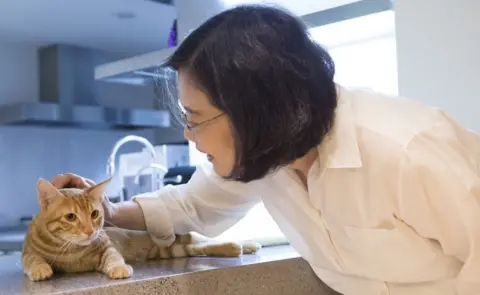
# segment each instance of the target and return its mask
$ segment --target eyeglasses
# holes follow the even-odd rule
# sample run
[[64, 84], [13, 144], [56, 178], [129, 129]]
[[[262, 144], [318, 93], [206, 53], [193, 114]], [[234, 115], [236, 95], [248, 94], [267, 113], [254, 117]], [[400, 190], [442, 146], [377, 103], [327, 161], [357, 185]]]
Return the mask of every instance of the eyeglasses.
[[188, 121], [186, 113], [182, 113], [183, 121], [185, 127], [191, 132], [195, 132], [200, 126], [210, 122], [224, 115], [226, 113], [221, 113], [213, 117], [203, 121], [199, 123], [193, 123]]

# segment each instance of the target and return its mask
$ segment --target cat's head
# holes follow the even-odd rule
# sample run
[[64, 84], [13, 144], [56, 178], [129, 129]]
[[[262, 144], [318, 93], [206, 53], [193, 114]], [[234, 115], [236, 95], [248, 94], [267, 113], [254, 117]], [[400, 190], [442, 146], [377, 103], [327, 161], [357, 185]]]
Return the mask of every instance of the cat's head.
[[104, 213], [102, 206], [105, 189], [110, 181], [110, 179], [104, 181], [92, 187], [85, 189], [70, 188], [66, 189], [57, 189], [47, 180], [40, 178], [37, 184], [37, 196], [40, 207], [41, 222], [45, 222], [45, 228], [54, 236], [77, 245], [86, 246], [91, 244], [98, 236], [103, 227], [104, 219], [103, 217]]

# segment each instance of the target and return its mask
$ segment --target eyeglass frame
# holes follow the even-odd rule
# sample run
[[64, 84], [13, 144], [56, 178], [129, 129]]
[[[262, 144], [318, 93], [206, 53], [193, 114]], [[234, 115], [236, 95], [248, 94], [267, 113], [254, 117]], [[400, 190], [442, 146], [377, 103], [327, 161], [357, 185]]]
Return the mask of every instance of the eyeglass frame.
[[226, 113], [223, 113], [223, 112], [211, 118], [205, 120], [199, 123], [194, 123], [193, 122], [194, 126], [189, 126], [187, 118], [187, 114], [184, 112], [182, 112], [182, 117], [184, 121], [184, 127], [188, 129], [190, 132], [195, 133], [195, 132], [197, 129], [197, 128], [218, 118], [224, 115]]

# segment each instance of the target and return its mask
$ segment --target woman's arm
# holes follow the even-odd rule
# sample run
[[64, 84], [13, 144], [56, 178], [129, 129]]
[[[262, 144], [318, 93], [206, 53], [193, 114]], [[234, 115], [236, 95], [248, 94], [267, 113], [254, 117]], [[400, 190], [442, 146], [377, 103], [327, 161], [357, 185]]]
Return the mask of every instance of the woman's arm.
[[183, 234], [193, 231], [212, 237], [220, 234], [242, 219], [249, 210], [262, 199], [252, 193], [250, 184], [240, 183], [223, 180], [215, 174], [211, 166], [208, 164], [203, 166], [199, 166], [188, 183], [181, 185], [164, 187], [158, 191], [135, 196], [133, 200], [113, 205], [111, 216], [109, 221], [116, 226], [129, 229], [146, 230], [160, 242], [168, 244], [174, 241], [174, 234]]
[[[185, 234], [192, 231], [211, 237], [220, 234], [242, 219], [253, 206], [261, 201], [260, 197], [253, 193], [251, 184], [223, 180], [215, 174], [210, 163], [198, 167], [187, 184], [165, 187], [157, 191], [136, 196], [130, 201], [113, 204], [106, 197], [104, 202], [105, 220], [107, 225], [136, 230], [147, 230], [158, 244], [170, 245], [175, 240], [175, 234]], [[93, 181], [71, 173], [55, 176], [51, 183], [57, 188], [68, 187], [84, 188], [94, 185]]]
[[146, 231], [145, 218], [143, 212], [139, 204], [135, 202], [131, 201], [126, 201], [124, 202], [111, 205], [110, 211], [107, 215], [105, 221], [106, 224], [128, 229], [135, 230], [139, 230]]
[[415, 229], [422, 236], [437, 240], [440, 244], [445, 254], [455, 257], [464, 263], [456, 281], [459, 295], [478, 294], [480, 287], [480, 176], [479, 165], [480, 137], [456, 124], [446, 121], [417, 136], [406, 148], [406, 155], [402, 167], [402, 176], [399, 186], [399, 194], [400, 218]]

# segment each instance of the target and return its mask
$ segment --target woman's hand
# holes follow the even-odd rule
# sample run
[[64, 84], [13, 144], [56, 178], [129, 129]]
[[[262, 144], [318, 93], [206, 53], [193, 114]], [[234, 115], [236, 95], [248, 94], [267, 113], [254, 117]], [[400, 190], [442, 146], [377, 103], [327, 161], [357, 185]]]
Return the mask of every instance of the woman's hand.
[[72, 173], [67, 173], [63, 174], [60, 174], [54, 177], [51, 181], [52, 185], [56, 187], [57, 189], [66, 188], [76, 188], [83, 189], [88, 188], [96, 184], [95, 183], [95, 182], [91, 180]]
[[[94, 186], [95, 182], [90, 179], [82, 177], [78, 175], [71, 173], [66, 173], [64, 174], [60, 174], [54, 177], [51, 181], [52, 185], [58, 189], [65, 188], [74, 188], [85, 189]], [[107, 223], [107, 225], [111, 225], [114, 213], [117, 211], [116, 207], [105, 195], [103, 203], [103, 207], [105, 216], [105, 220]]]

